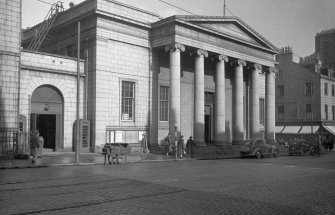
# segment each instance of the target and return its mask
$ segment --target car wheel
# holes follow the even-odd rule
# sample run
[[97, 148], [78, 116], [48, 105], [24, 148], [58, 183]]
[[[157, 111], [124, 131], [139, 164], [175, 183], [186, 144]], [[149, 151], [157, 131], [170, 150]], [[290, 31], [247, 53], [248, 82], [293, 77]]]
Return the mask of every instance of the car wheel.
[[273, 154], [273, 157], [276, 158], [278, 157], [278, 151], [276, 149]]
[[260, 151], [256, 151], [256, 153], [255, 154], [257, 159], [260, 159], [262, 157], [262, 153]]

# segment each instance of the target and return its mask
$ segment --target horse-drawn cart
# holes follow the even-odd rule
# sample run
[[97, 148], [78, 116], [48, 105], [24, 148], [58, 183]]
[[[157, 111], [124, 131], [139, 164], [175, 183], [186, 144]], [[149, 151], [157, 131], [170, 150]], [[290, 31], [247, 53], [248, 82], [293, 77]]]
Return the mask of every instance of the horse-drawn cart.
[[[129, 144], [127, 143], [106, 143], [103, 148], [102, 151], [103, 156], [104, 154], [104, 164], [106, 164], [106, 160], [108, 157], [108, 163], [111, 164], [113, 163], [114, 165], [114, 159], [116, 162], [116, 164], [119, 164], [119, 159], [123, 157], [120, 156], [124, 156], [125, 163], [127, 160], [127, 155], [129, 155], [131, 150], [131, 148]], [[111, 162], [110, 157], [112, 157], [112, 161]]]

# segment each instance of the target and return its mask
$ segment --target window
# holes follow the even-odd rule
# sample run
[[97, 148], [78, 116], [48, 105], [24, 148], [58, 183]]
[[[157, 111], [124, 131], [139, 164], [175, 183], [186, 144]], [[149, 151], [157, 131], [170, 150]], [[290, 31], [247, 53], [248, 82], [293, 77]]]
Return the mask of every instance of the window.
[[324, 85], [324, 95], [328, 95], [328, 84], [326, 82]]
[[325, 105], [325, 119], [328, 120], [328, 105]]
[[313, 83], [309, 82], [311, 83], [306, 83], [306, 96], [311, 96], [313, 93]]
[[169, 87], [164, 86], [160, 86], [160, 121], [168, 121], [169, 117], [169, 102], [168, 97], [169, 99]]
[[264, 107], [265, 107], [264, 99], [262, 98], [260, 98], [259, 101], [259, 112], [260, 110], [259, 115], [260, 119], [259, 117], [259, 123], [263, 125], [264, 125], [264, 121], [265, 111]]
[[283, 121], [284, 119], [284, 106], [278, 106], [277, 109], [277, 116], [279, 121]]
[[306, 120], [312, 120], [312, 108], [311, 104], [306, 104]]
[[335, 86], [333, 84], [332, 87], [332, 96], [335, 96]]
[[332, 120], [335, 120], [335, 106], [333, 104], [332, 109]]
[[279, 97], [284, 96], [284, 87], [282, 84], [281, 86], [277, 86], [278, 96]]
[[122, 81], [122, 105], [121, 116], [121, 120], [133, 120], [134, 110], [134, 88], [135, 84], [134, 82]]

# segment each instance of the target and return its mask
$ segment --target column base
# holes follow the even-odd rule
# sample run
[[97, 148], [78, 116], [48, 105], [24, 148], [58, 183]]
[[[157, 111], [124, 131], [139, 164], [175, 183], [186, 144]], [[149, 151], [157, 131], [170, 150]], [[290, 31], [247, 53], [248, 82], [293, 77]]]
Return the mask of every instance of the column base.
[[204, 141], [198, 140], [194, 140], [195, 147], [196, 146], [206, 146], [207, 145]]
[[223, 145], [227, 145], [227, 143], [223, 140], [218, 140], [214, 141], [214, 144], [212, 145], [218, 145], [216, 146]]

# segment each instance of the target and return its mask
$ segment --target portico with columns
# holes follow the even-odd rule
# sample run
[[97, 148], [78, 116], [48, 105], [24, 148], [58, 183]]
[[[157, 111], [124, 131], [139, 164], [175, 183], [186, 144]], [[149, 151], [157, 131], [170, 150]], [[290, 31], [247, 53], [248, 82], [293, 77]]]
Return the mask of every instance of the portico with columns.
[[[167, 133], [172, 134], [172, 140], [177, 133], [177, 138], [184, 134], [186, 141], [189, 136], [193, 136], [193, 140], [197, 145], [212, 144], [218, 145], [237, 144], [245, 139], [264, 138], [270, 141], [274, 140], [275, 112], [275, 83], [274, 56], [277, 52], [275, 47], [247, 25], [237, 18], [182, 16], [173, 16], [153, 24], [152, 39], [151, 44], [158, 61], [152, 69], [152, 73], [157, 73], [156, 95], [157, 105], [152, 107], [152, 120], [158, 120], [158, 130], [152, 129], [149, 133], [155, 133], [154, 137], [158, 137], [158, 144], [162, 144]], [[168, 122], [160, 119], [160, 93], [161, 87], [168, 88]]]

